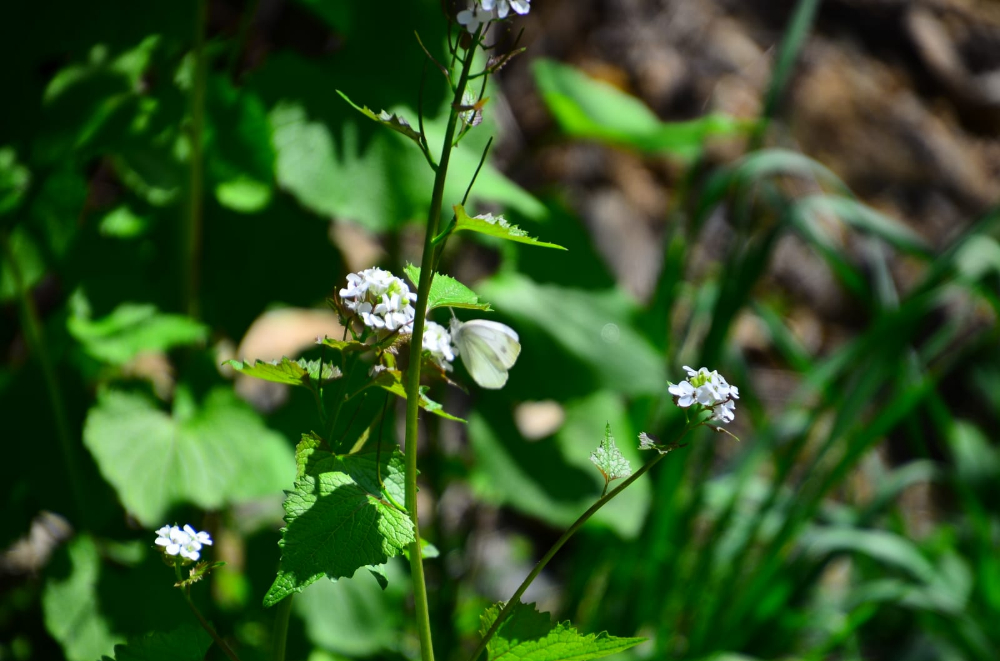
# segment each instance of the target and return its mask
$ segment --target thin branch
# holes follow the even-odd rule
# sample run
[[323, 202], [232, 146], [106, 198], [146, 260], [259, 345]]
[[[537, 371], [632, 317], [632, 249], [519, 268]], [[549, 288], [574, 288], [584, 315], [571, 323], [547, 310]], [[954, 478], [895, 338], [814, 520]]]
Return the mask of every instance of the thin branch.
[[464, 206], [467, 201], [472, 188], [484, 164], [493, 141], [493, 137], [491, 135], [482, 153], [480, 160], [474, 173], [463, 196], [461, 204]]
[[434, 160], [430, 152], [426, 135], [423, 116], [423, 98], [426, 80], [427, 64], [427, 60], [424, 60], [418, 92], [418, 125], [420, 137], [419, 145], [424, 156], [433, 171], [437, 172], [437, 164]]
[[423, 44], [419, 34], [415, 31], [414, 33], [418, 42], [428, 59], [429, 59], [437, 66], [444, 76], [450, 83], [451, 79], [448, 69], [434, 58]]
[[654, 458], [646, 463], [616, 489], [602, 497], [574, 522], [553, 545], [539, 561], [504, 606], [489, 629], [483, 637], [473, 654], [469, 657], [469, 661], [477, 661], [480, 656], [486, 649], [489, 642], [499, 629], [501, 625], [512, 612], [516, 605], [520, 603], [520, 599], [529, 586], [567, 541], [584, 525], [588, 519], [608, 502], [623, 491], [667, 455], [659, 454]]

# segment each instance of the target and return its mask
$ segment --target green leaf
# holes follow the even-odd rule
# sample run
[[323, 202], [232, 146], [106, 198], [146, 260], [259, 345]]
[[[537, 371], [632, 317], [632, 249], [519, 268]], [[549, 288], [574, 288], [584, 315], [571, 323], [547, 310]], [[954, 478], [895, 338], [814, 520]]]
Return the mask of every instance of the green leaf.
[[610, 431], [610, 423], [607, 423], [604, 437], [596, 450], [590, 456], [590, 460], [601, 472], [605, 479], [606, 483], [612, 480], [629, 477], [632, 473], [630, 465], [616, 445], [615, 440]]
[[705, 140], [711, 136], [726, 136], [747, 133], [754, 122], [739, 120], [720, 113], [685, 122], [663, 122], [641, 101], [603, 82], [591, 78], [574, 68], [551, 60], [540, 58], [533, 63], [532, 69], [543, 98], [562, 129], [572, 137], [594, 140], [633, 148], [647, 153], [662, 152], [689, 160], [701, 153]]
[[263, 210], [272, 200], [275, 156], [271, 138], [271, 128], [266, 107], [258, 95], [244, 87], [236, 88], [226, 75], [211, 75], [207, 82], [207, 117], [209, 121], [205, 144], [206, 168], [220, 204], [241, 213], [254, 213]]
[[362, 107], [355, 104], [341, 91], [337, 89], [337, 94], [347, 102], [351, 106], [367, 117], [413, 140], [419, 145], [420, 143], [420, 134], [412, 128], [408, 121], [395, 113], [390, 113], [384, 110], [377, 114], [366, 106]]
[[457, 221], [454, 231], [465, 230], [481, 233], [504, 239], [537, 246], [567, 250], [563, 247], [556, 244], [543, 242], [529, 236], [526, 232], [515, 225], [510, 224], [501, 216], [494, 217], [490, 214], [474, 217], [469, 216], [462, 205], [453, 205]]
[[371, 350], [372, 346], [362, 342], [338, 340], [334, 338], [324, 337], [322, 344], [326, 346], [340, 351], [345, 353], [352, 352], [365, 352]]
[[102, 611], [94, 606], [101, 569], [98, 547], [91, 537], [84, 535], [71, 540], [68, 549], [70, 571], [65, 578], [52, 578], [46, 582], [42, 597], [42, 603], [46, 627], [49, 632], [62, 646], [67, 659], [71, 661], [90, 661], [111, 650], [116, 643], [124, 642], [124, 637], [113, 631]]
[[91, 661], [114, 653], [114, 646], [153, 630], [169, 630], [191, 621], [191, 614], [173, 586], [173, 571], [163, 563], [162, 554], [153, 550], [152, 534], [144, 531], [140, 540], [124, 542], [95, 538], [85, 533], [78, 534], [65, 545], [55, 550], [46, 568], [47, 577], [40, 598], [47, 630], [62, 647], [67, 661]]
[[84, 350], [95, 359], [115, 365], [122, 365], [143, 351], [164, 351], [174, 347], [202, 343], [208, 338], [208, 327], [182, 315], [160, 313], [153, 305], [124, 303], [120, 305], [106, 317], [96, 320], [81, 316], [70, 317], [67, 322], [67, 330], [82, 346]]
[[108, 212], [101, 220], [99, 226], [99, 232], [103, 236], [125, 239], [134, 238], [145, 233], [150, 225], [149, 219], [133, 212], [128, 205], [123, 204]]
[[217, 509], [227, 504], [272, 494], [287, 486], [294, 457], [284, 438], [267, 427], [256, 412], [234, 394], [230, 388], [219, 387], [210, 391], [200, 406], [196, 406], [186, 388], [180, 386], [175, 394], [173, 415], [166, 413], [147, 397], [133, 392], [109, 390], [102, 393], [88, 415], [83, 432], [84, 443], [93, 455], [103, 476], [115, 489], [124, 507], [149, 528], [161, 525], [172, 506], [187, 503], [206, 509]]
[[[372, 231], [381, 232], [402, 226], [404, 220], [426, 214], [433, 185], [433, 174], [420, 151], [403, 147], [404, 138], [395, 132], [376, 130], [372, 136], [365, 120], [338, 116], [335, 108], [325, 112], [291, 101], [307, 80], [323, 85], [333, 85], [337, 81], [313, 69], [313, 65], [286, 55], [275, 55], [255, 78], [289, 77], [298, 81], [277, 99], [270, 115], [276, 153], [276, 175], [280, 186], [306, 208], [320, 215], [353, 218]], [[547, 211], [540, 202], [487, 162], [481, 170], [473, 195], [476, 200], [494, 202], [534, 220], [544, 221]], [[476, 135], [466, 137], [452, 153], [451, 168], [456, 172], [473, 172], [479, 164], [483, 146]], [[425, 126], [430, 144], [440, 144], [448, 116], [443, 111], [439, 119], [426, 119]], [[461, 199], [468, 182], [453, 176], [446, 185], [444, 199]]]
[[362, 577], [352, 580], [322, 581], [315, 583], [295, 597], [293, 608], [303, 621], [308, 639], [318, 647], [353, 658], [373, 656], [383, 651], [396, 649], [400, 633], [406, 622], [406, 600], [410, 587], [404, 561], [394, 560], [384, 565], [388, 576], [387, 588], [383, 589], [375, 582]]
[[[18, 225], [11, 233], [8, 238], [8, 245], [14, 259], [8, 259], [6, 253], [0, 264], [0, 302], [5, 302], [17, 298], [19, 294], [18, 287], [19, 281], [21, 288], [28, 291], [41, 280], [46, 270], [42, 252], [34, 238], [22, 225]], [[15, 277], [15, 265], [19, 278]]]
[[103, 656], [103, 661], [202, 661], [212, 643], [210, 635], [201, 627], [191, 624], [186, 624], [167, 632], [152, 632], [142, 636], [130, 637], [127, 644], [114, 646], [114, 658]]
[[[406, 400], [406, 388], [402, 381], [402, 374], [399, 370], [385, 369], [378, 373], [375, 379], [376, 385]], [[420, 407], [443, 418], [463, 423], [467, 421], [452, 415], [444, 411], [442, 405], [430, 399], [426, 394], [427, 386], [420, 386]]]
[[[582, 635], [567, 622], [553, 624], [548, 613], [539, 612], [533, 604], [518, 603], [501, 625], [487, 646], [488, 658], [496, 659], [509, 654], [509, 658], [521, 661], [583, 661], [599, 658], [623, 651], [644, 642], [645, 638], [626, 638], [611, 636], [605, 633]], [[499, 614], [503, 604], [498, 603], [486, 609], [481, 618], [480, 634], [484, 636]]]
[[[319, 381], [320, 359], [308, 360], [301, 358], [293, 361], [285, 356], [279, 361], [268, 362], [257, 360], [252, 364], [244, 361], [229, 360], [224, 363], [245, 375], [277, 383], [312, 388], [314, 382]], [[340, 369], [328, 362], [323, 362], [322, 383], [341, 378], [342, 374]]]
[[[286, 526], [282, 532], [282, 555], [277, 577], [264, 599], [264, 606], [272, 606], [290, 594], [298, 592], [323, 577], [334, 579], [352, 576], [357, 569], [370, 565], [380, 565], [397, 555], [415, 539], [409, 516], [392, 505], [383, 493], [379, 483], [375, 452], [346, 455], [337, 455], [320, 449], [321, 440], [313, 435], [304, 435], [296, 450], [297, 477], [293, 491], [288, 492], [284, 505]], [[404, 502], [404, 459], [398, 448], [382, 452], [379, 465], [382, 483], [389, 496], [398, 502]]]
[[22, 202], [31, 182], [31, 175], [28, 169], [18, 162], [17, 155], [13, 147], [5, 146], [0, 148], [0, 216], [16, 210]]
[[[488, 312], [492, 309], [488, 303], [481, 302], [478, 296], [470, 289], [452, 277], [439, 273], [434, 273], [428, 296], [427, 310], [443, 307], [448, 307], [483, 310]], [[409, 263], [404, 269], [405, 273], [416, 286], [419, 282], [421, 268]]]

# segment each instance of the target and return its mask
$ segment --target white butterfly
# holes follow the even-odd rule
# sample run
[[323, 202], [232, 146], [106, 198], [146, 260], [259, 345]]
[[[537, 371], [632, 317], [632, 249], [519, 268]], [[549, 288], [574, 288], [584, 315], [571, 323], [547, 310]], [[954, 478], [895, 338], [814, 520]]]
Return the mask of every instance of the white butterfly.
[[514, 364], [520, 352], [521, 347], [517, 333], [509, 327], [501, 323], [479, 319], [463, 322], [453, 317], [450, 324], [451, 336], [465, 367], [474, 380], [483, 388], [492, 389], [502, 388], [508, 379], [508, 371]]

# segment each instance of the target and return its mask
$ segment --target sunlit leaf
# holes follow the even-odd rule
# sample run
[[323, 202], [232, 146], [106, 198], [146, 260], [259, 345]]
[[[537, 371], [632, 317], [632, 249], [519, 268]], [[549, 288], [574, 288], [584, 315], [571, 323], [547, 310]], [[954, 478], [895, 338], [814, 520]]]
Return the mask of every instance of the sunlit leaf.
[[[377, 374], [375, 381], [376, 385], [404, 399], [407, 398], [405, 385], [403, 381], [403, 373], [398, 370], [384, 369]], [[427, 411], [446, 419], [465, 423], [464, 419], [454, 416], [444, 411], [442, 405], [430, 399], [426, 394], [427, 386], [421, 386], [420, 393], [420, 407]]]
[[320, 379], [320, 359], [310, 360], [302, 358], [294, 360], [282, 356], [282, 359], [269, 362], [257, 360], [253, 363], [228, 359], [227, 364], [244, 375], [268, 381], [290, 385], [311, 388], [313, 383], [325, 382], [342, 377], [341, 370], [327, 361], [322, 364], [322, 379]]
[[304, 435], [296, 450], [297, 477], [294, 488], [288, 492], [285, 501], [286, 523], [280, 543], [282, 555], [277, 577], [264, 599], [265, 606], [270, 606], [324, 577], [335, 579], [352, 576], [358, 568], [383, 564], [414, 540], [412, 524], [408, 515], [395, 507], [382, 492], [382, 487], [399, 504], [405, 501], [403, 456], [397, 449], [382, 452], [377, 469], [375, 452], [339, 455], [320, 449], [321, 440], [311, 435]]
[[[582, 661], [599, 658], [626, 650], [643, 642], [645, 638], [627, 638], [611, 636], [606, 633], [583, 635], [567, 622], [553, 623], [549, 614], [537, 611], [534, 604], [518, 603], [513, 611], [501, 624], [487, 646], [489, 659], [509, 658], [521, 661]], [[499, 615], [503, 605], [495, 604], [487, 609], [481, 617], [480, 635], [484, 635]]]
[[[460, 282], [449, 276], [439, 273], [435, 273], [432, 280], [428, 297], [427, 308], [429, 310], [441, 307], [450, 307], [472, 309], [487, 311], [491, 310], [490, 304], [480, 301], [478, 295]], [[419, 281], [421, 269], [417, 266], [409, 264], [403, 269], [414, 285], [414, 291]]]
[[591, 78], [575, 68], [540, 57], [531, 66], [543, 98], [563, 130], [572, 137], [597, 140], [613, 144], [626, 146], [646, 152], [661, 152], [687, 159], [699, 155], [707, 137], [737, 135], [748, 132], [754, 123], [719, 114], [714, 114], [686, 122], [663, 122], [641, 101], [603, 82]]
[[390, 113], [384, 110], [377, 114], [366, 106], [359, 106], [354, 103], [341, 91], [337, 89], [337, 94], [347, 102], [352, 107], [367, 117], [411, 139], [420, 144], [420, 135], [417, 131], [413, 129], [408, 121], [396, 113]]
[[16, 152], [11, 146], [0, 147], [0, 216], [12, 212], [19, 207], [30, 184], [31, 178], [29, 170], [18, 161]]
[[148, 527], [160, 526], [172, 506], [188, 503], [207, 509], [217, 509], [227, 504], [276, 493], [287, 486], [292, 474], [293, 458], [291, 449], [283, 437], [267, 428], [258, 415], [229, 388], [214, 388], [198, 406], [184, 387], [177, 387], [172, 414], [162, 411], [149, 397], [133, 392], [109, 390], [102, 393], [88, 415], [83, 432], [84, 443], [93, 455], [103, 476], [115, 489], [124, 507]]
[[617, 479], [629, 477], [632, 473], [629, 462], [619, 450], [611, 433], [610, 423], [607, 423], [604, 436], [599, 446], [590, 454], [590, 460], [600, 471], [607, 482]]
[[556, 244], [544, 242], [531, 237], [523, 230], [507, 221], [501, 216], [494, 217], [491, 213], [473, 217], [469, 216], [462, 205], [455, 205], [454, 209], [456, 217], [456, 223], [454, 231], [465, 230], [476, 232], [504, 239], [536, 246], [565, 250], [565, 248]]
[[93, 600], [96, 596], [100, 573], [100, 561], [98, 547], [91, 537], [84, 535], [71, 540], [68, 550], [70, 572], [67, 576], [50, 579], [46, 584], [42, 597], [42, 602], [46, 628], [61, 645], [68, 661], [91, 661], [111, 650], [116, 643], [124, 642], [125, 637], [114, 632], [101, 610], [94, 607]]
[[80, 316], [71, 316], [67, 322], [67, 329], [89, 355], [99, 360], [116, 365], [122, 365], [143, 351], [165, 351], [174, 347], [203, 343], [208, 335], [208, 327], [188, 317], [181, 315], [161, 313], [152, 305], [123, 303], [105, 317], [95, 320]]
[[41, 250], [35, 240], [22, 224], [12, 231], [7, 240], [12, 259], [5, 254], [0, 266], [0, 301], [8, 301], [16, 298], [19, 293], [19, 287], [24, 291], [28, 291], [39, 282], [45, 273], [45, 264]]

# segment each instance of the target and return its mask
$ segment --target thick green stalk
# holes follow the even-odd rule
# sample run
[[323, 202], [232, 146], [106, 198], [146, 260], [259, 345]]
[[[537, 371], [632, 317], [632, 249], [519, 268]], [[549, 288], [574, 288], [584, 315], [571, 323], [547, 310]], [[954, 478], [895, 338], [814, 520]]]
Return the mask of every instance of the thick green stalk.
[[653, 459], [645, 464], [613, 491], [605, 495], [597, 501], [572, 524], [538, 562], [507, 602], [490, 627], [471, 656], [469, 661], [476, 661], [485, 650], [489, 642], [520, 600], [526, 590], [548, 563], [569, 539], [585, 524], [587, 520], [607, 503], [633, 483], [667, 455], [663, 453], [658, 455]]
[[[451, 151], [458, 119], [457, 108], [461, 103], [474, 55], [474, 45], [467, 52], [455, 93], [454, 100], [442, 144], [442, 149], [435, 177], [431, 203], [429, 208], [417, 295], [417, 305], [411, 336], [410, 365], [408, 369], [406, 389], [407, 395], [405, 438], [405, 504], [413, 525], [415, 540], [409, 547], [409, 553], [422, 661], [433, 661], [434, 657], [426, 585], [421, 552], [417, 500], [417, 452], [420, 370], [421, 366], [422, 338], [426, 317], [426, 308], [434, 266], [434, 247], [432, 241], [437, 233]], [[472, 44], [478, 43], [479, 31], [474, 36]]]
[[207, 76], [207, 59], [205, 49], [205, 37], [207, 18], [207, 0], [197, 0], [194, 57], [194, 73], [192, 81], [189, 134], [190, 154], [190, 170], [188, 207], [185, 220], [182, 259], [184, 289], [183, 294], [184, 309], [189, 316], [197, 318], [199, 314], [198, 292], [200, 275], [204, 172], [202, 139], [204, 131]]
[[41, 321], [30, 292], [24, 282], [18, 261], [11, 246], [9, 236], [0, 229], [0, 245], [14, 282], [21, 310], [21, 321], [27, 345], [37, 358], [47, 390], [60, 449], [67, 472], [74, 499], [76, 514], [82, 518], [78, 523], [82, 526], [87, 515], [87, 492], [84, 488], [79, 462], [76, 456], [76, 446], [69, 425], [66, 409], [50, 353], [44, 337]]

